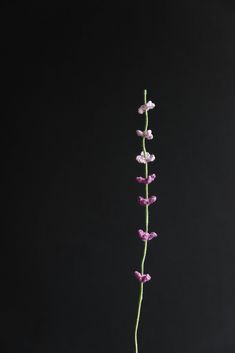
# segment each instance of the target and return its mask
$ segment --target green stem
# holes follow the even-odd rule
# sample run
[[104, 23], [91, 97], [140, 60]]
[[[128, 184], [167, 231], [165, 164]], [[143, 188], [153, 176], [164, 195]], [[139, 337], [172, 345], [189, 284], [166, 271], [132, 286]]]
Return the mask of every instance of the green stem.
[[[135, 353], [138, 353], [138, 331], [140, 316], [143, 298], [143, 283], [140, 283], [140, 289], [138, 306], [136, 322], [135, 329]], [[147, 241], [144, 241], [144, 250], [142, 259], [141, 264], [141, 273], [143, 276], [144, 272], [144, 267], [147, 251]], [[149, 212], [148, 205], [146, 205], [145, 208], [145, 231], [148, 232], [149, 218]], [[145, 111], [145, 131], [147, 131], [148, 127], [148, 113], [149, 112]], [[144, 156], [146, 156], [145, 137], [143, 137], [142, 144], [143, 148]], [[148, 176], [148, 163], [145, 163], [145, 178], [149, 177]], [[147, 91], [145, 88], [144, 93], [144, 104], [148, 103], [147, 102]], [[146, 184], [145, 187], [145, 198], [148, 198], [148, 184]]]

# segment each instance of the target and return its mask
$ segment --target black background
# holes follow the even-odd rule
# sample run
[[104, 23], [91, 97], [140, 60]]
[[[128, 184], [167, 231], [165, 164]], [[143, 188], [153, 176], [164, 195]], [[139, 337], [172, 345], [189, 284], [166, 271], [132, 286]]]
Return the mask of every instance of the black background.
[[233, 1], [172, 1], [139, 2], [59, 2], [8, 3], [1, 8], [2, 89], [2, 112], [1, 133], [3, 145], [1, 162], [4, 179], [2, 186], [4, 244], [1, 248], [2, 255], [1, 276], [1, 340], [3, 353], [43, 353], [108, 352], [117, 353], [134, 352], [133, 338], [139, 286], [132, 272], [139, 268], [144, 244], [136, 236], [137, 228], [144, 228], [144, 210], [136, 201], [138, 195], [143, 195], [144, 187], [135, 182], [135, 177], [143, 174], [143, 166], [136, 163], [135, 156], [141, 152], [141, 141], [135, 134], [135, 129], [144, 129], [144, 118], [136, 113], [143, 100], [143, 89], [148, 89], [148, 97], [157, 107], [149, 113], [149, 128], [153, 130], [155, 139], [147, 142], [147, 150], [156, 155], [156, 162], [151, 164], [150, 173], [157, 172], [157, 180], [150, 186], [151, 194], [158, 195], [158, 201], [150, 208], [150, 230], [158, 232], [159, 237], [150, 243], [146, 261], [146, 270], [153, 278], [146, 284], [139, 333], [140, 353], [235, 353], [235, 221], [234, 217], [235, 49], [235, 7]]

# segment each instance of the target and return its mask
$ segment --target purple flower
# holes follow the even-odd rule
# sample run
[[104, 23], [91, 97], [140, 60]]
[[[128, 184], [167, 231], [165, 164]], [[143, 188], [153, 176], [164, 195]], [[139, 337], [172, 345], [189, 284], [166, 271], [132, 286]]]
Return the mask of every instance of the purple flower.
[[149, 184], [153, 182], [155, 180], [156, 176], [156, 174], [151, 174], [153, 175], [150, 175], [146, 178], [140, 177], [142, 176], [136, 177], [136, 181], [139, 183], [145, 184]]
[[155, 201], [156, 203], [157, 198], [156, 196], [152, 196], [148, 198], [144, 198], [140, 196], [139, 195], [138, 200], [139, 204], [142, 206], [148, 206], [154, 203]]
[[153, 162], [155, 159], [155, 155], [153, 154], [150, 155], [147, 151], [145, 155], [143, 151], [142, 150], [141, 155], [139, 155], [136, 157], [136, 161], [139, 163], [143, 163], [145, 164], [149, 162]]
[[155, 232], [145, 232], [141, 229], [138, 230], [138, 235], [141, 240], [146, 241], [146, 240], [149, 241], [158, 236], [157, 235]]
[[151, 278], [152, 277], [148, 274], [143, 274], [143, 275], [139, 272], [138, 271], [134, 271], [135, 276], [138, 280], [139, 282], [144, 283], [150, 280]]
[[152, 101], [148, 101], [146, 104], [142, 105], [138, 108], [138, 112], [139, 114], [143, 114], [144, 112], [150, 110], [148, 109], [152, 109], [156, 106], [155, 105]]
[[141, 137], [145, 138], [149, 140], [153, 139], [153, 137], [152, 130], [140, 131], [142, 130], [136, 130], [136, 134]]

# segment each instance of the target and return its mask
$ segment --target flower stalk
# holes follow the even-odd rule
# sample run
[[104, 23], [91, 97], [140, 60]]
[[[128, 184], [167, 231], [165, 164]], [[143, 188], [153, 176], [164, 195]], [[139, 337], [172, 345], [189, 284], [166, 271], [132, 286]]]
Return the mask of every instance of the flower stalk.
[[140, 283], [140, 288], [138, 305], [134, 336], [135, 344], [135, 353], [139, 353], [138, 348], [138, 330], [142, 305], [144, 289], [144, 283], [151, 279], [150, 275], [144, 273], [145, 265], [146, 253], [147, 255], [148, 242], [158, 235], [154, 232], [149, 232], [149, 206], [156, 201], [157, 197], [153, 195], [149, 197], [149, 184], [155, 180], [157, 174], [148, 175], [148, 163], [154, 161], [156, 157], [152, 154], [151, 156], [146, 150], [146, 139], [151, 140], [153, 137], [152, 130], [148, 130], [148, 110], [155, 108], [155, 104], [150, 101], [147, 102], [147, 91], [145, 88], [144, 93], [144, 104], [139, 107], [138, 112], [140, 114], [145, 114], [145, 127], [144, 131], [136, 130], [136, 134], [140, 137], [142, 137], [142, 150], [141, 154], [136, 157], [136, 161], [145, 165], [145, 177], [136, 177], [136, 181], [139, 183], [145, 184], [145, 197], [138, 196], [138, 202], [140, 205], [145, 207], [145, 232], [141, 229], [138, 230], [138, 235], [140, 239], [144, 242], [144, 247], [143, 254], [141, 262], [141, 272], [137, 271], [134, 272], [135, 277]]

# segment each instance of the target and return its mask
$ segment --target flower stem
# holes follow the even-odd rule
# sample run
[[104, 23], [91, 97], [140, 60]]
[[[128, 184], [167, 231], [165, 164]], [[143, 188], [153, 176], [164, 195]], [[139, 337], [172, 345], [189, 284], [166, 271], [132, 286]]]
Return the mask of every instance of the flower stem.
[[[143, 298], [143, 283], [140, 283], [140, 289], [138, 306], [136, 322], [135, 329], [135, 353], [138, 353], [138, 331], [140, 316]], [[148, 240], [144, 241], [144, 248], [143, 255], [141, 263], [141, 273], [143, 276], [144, 272], [144, 268], [145, 260], [147, 252], [147, 241]], [[149, 216], [148, 204], [145, 207], [145, 231], [148, 232]], [[145, 114], [145, 131], [147, 131], [148, 127], [148, 113], [146, 109]], [[143, 137], [142, 143], [144, 154], [145, 158], [146, 156], [145, 137]], [[148, 164], [146, 161], [145, 166], [145, 178], [149, 177], [148, 176]], [[148, 103], [147, 102], [147, 91], [145, 88], [144, 93], [144, 104]], [[148, 198], [148, 184], [146, 184], [145, 187], [145, 198]]]

